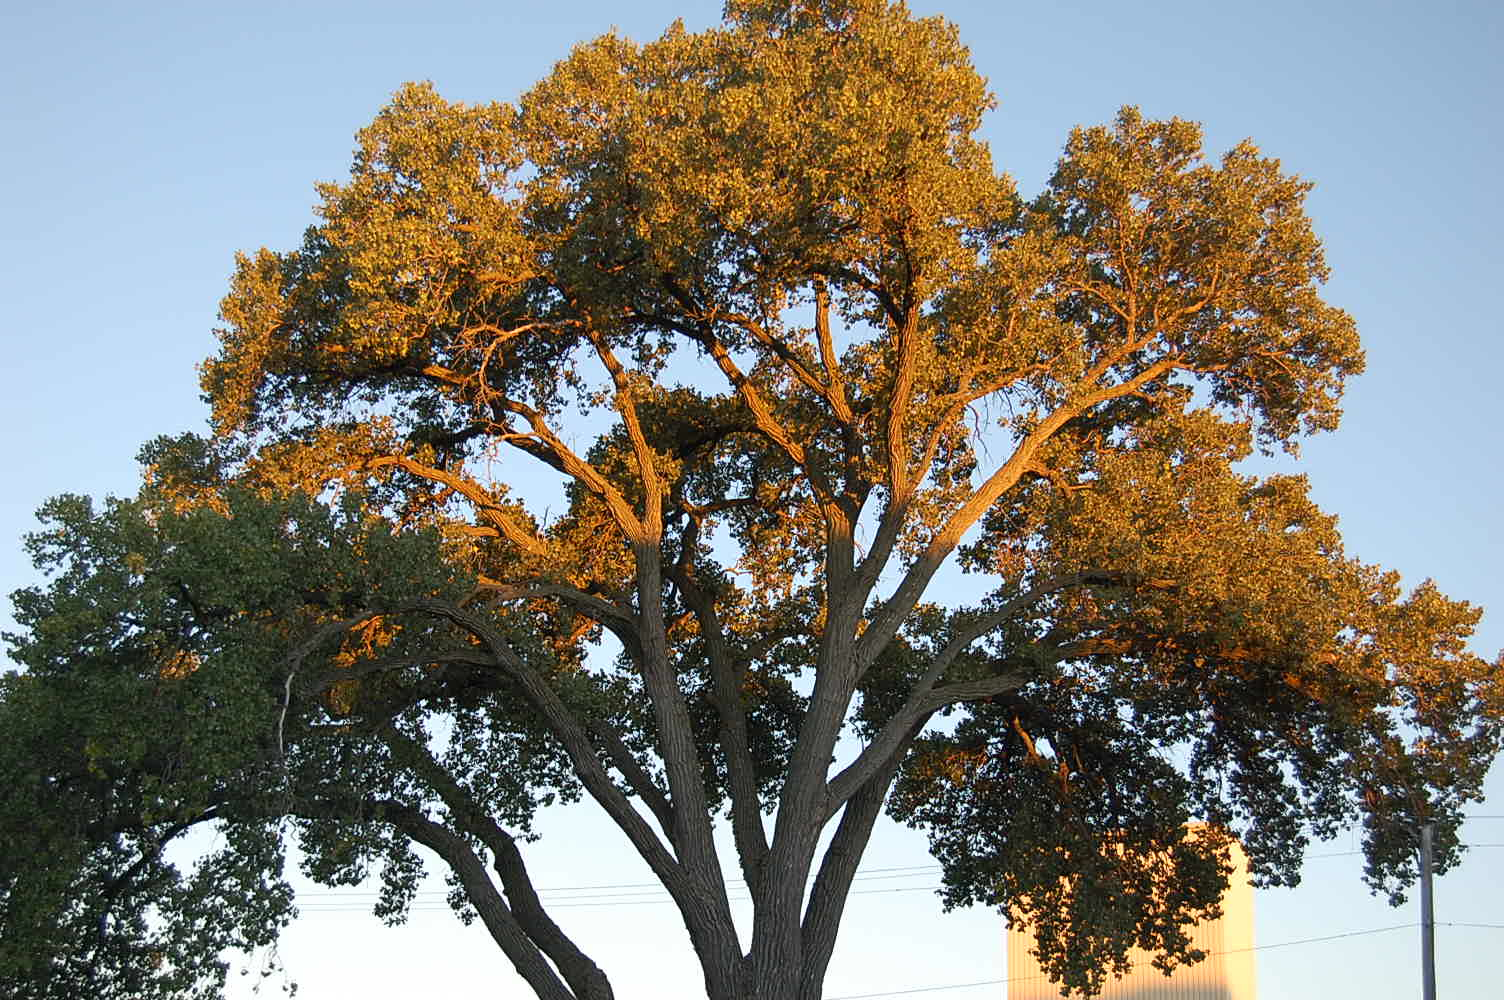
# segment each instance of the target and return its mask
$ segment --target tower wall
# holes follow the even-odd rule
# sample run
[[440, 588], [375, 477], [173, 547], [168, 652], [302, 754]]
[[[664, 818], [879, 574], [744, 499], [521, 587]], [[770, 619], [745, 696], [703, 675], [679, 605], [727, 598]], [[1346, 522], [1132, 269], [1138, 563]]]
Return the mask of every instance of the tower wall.
[[[1101, 1000], [1256, 1000], [1253, 943], [1253, 891], [1248, 881], [1246, 857], [1236, 842], [1231, 847], [1234, 868], [1223, 904], [1223, 917], [1188, 928], [1193, 946], [1208, 952], [1207, 958], [1193, 965], [1179, 967], [1168, 977], [1150, 964], [1150, 955], [1135, 947], [1128, 954], [1134, 968], [1122, 979], [1109, 979], [1100, 995]], [[1007, 1000], [1060, 1000], [1060, 988], [1046, 977], [1031, 951], [1034, 943], [1032, 933], [1010, 926], [1006, 934]]]

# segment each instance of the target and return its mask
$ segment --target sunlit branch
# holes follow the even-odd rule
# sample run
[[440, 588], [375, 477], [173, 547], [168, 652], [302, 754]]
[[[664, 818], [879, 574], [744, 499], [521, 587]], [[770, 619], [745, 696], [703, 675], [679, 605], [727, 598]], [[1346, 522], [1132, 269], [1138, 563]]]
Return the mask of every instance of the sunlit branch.
[[[826, 374], [826, 383], [829, 388], [829, 398], [836, 416], [848, 429], [848, 435], [854, 435], [855, 416], [851, 409], [845, 390], [846, 379], [836, 356], [830, 322], [830, 293], [824, 282], [817, 283], [815, 299], [816, 313], [816, 332], [822, 365]], [[854, 440], [848, 440], [848, 451], [852, 448]]]
[[365, 465], [371, 470], [394, 466], [421, 478], [444, 485], [470, 501], [478, 517], [509, 542], [525, 552], [536, 557], [544, 557], [549, 553], [544, 542], [530, 530], [517, 521], [506, 509], [497, 503], [488, 490], [474, 481], [460, 476], [453, 472], [426, 465], [409, 456], [401, 455], [390, 455], [370, 459]]
[[[769, 332], [763, 325], [744, 315], [726, 313], [721, 318], [742, 328], [781, 362], [800, 383], [831, 407], [834, 414], [843, 424], [849, 424], [855, 419], [846, 400], [838, 367], [827, 365], [828, 381], [821, 380], [785, 341]], [[829, 339], [828, 303], [824, 315], [825, 339]]]
[[1159, 304], [1156, 299], [1151, 312], [1151, 325], [1157, 329], [1162, 329], [1186, 317], [1194, 315], [1201, 311], [1217, 298], [1223, 277], [1222, 264], [1217, 264], [1213, 266], [1211, 279], [1203, 295], [1198, 299], [1171, 312], [1168, 316], [1162, 317], [1159, 310]]
[[901, 510], [907, 507], [909, 495], [924, 474], [923, 468], [911, 474], [908, 468], [909, 449], [906, 437], [906, 429], [916, 381], [916, 357], [918, 350], [918, 309], [909, 309], [907, 314], [893, 319], [895, 367], [891, 397], [888, 402], [885, 441], [888, 490], [896, 508]]
[[818, 496], [824, 499], [830, 496], [830, 487], [823, 474], [812, 465], [804, 448], [775, 417], [766, 401], [749, 378], [742, 372], [721, 342], [712, 336], [706, 334], [700, 341], [747, 406], [759, 431], [804, 472]]
[[657, 472], [654, 452], [647, 442], [640, 423], [629, 377], [624, 367], [599, 332], [592, 329], [588, 337], [611, 377], [615, 388], [615, 406], [621, 416], [634, 452], [644, 492], [644, 512], [640, 524], [649, 538], [661, 537], [663, 517], [663, 489]]
[[[981, 385], [940, 398], [948, 401], [946, 410], [933, 426], [926, 439], [915, 476], [922, 478], [933, 463], [946, 427], [950, 426], [971, 403], [999, 391], [1027, 377], [1047, 370], [1047, 365], [1037, 363]], [[886, 567], [903, 529], [908, 512], [908, 504], [896, 505], [890, 498], [882, 513], [872, 545], [858, 570], [862, 596], [869, 593]]]
[[942, 415], [934, 424], [926, 438], [917, 467], [921, 476], [931, 468], [946, 428], [953, 425], [961, 416], [968, 406], [996, 393], [1003, 391], [1016, 383], [1032, 376], [1046, 373], [1050, 369], [1047, 363], [1036, 363], [979, 385], [973, 385], [966, 389], [939, 397], [935, 401], [946, 406]]
[[[1082, 413], [1105, 402], [1138, 392], [1142, 387], [1180, 366], [1178, 356], [1172, 354], [1150, 365], [1133, 378], [1081, 396], [1059, 407], [1047, 416], [1020, 443], [1010, 457], [949, 517], [905, 575], [893, 594], [883, 604], [858, 641], [857, 659], [863, 670], [872, 663], [911, 611], [939, 568], [960, 543], [962, 536], [986, 511], [1030, 469], [1040, 448], [1062, 427]], [[1096, 379], [1106, 374], [1111, 365], [1106, 360], [1094, 369]]]
[[547, 424], [541, 411], [518, 400], [503, 398], [496, 401], [501, 409], [520, 416], [527, 421], [532, 430], [532, 436], [558, 463], [557, 468], [603, 500], [625, 534], [634, 541], [648, 537], [645, 526], [635, 513], [619, 489], [588, 462], [579, 456], [560, 439]]

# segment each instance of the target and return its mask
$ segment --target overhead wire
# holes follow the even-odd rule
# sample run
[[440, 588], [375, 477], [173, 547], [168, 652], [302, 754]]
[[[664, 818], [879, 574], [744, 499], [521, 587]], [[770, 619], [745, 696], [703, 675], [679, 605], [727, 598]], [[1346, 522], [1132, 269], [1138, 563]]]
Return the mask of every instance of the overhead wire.
[[[550, 908], [559, 908], [659, 904], [668, 904], [673, 902], [659, 883], [616, 883], [610, 884], [541, 888], [537, 891]], [[381, 894], [379, 890], [305, 890], [297, 894], [299, 909], [304, 912], [341, 912], [365, 909], [371, 906]], [[854, 884], [929, 877], [940, 870], [938, 865], [884, 867], [859, 870], [853, 878]], [[442, 890], [418, 890], [411, 907], [422, 910], [447, 908], [448, 893]], [[854, 889], [849, 895], [865, 895], [896, 892], [935, 891], [939, 886], [927, 884], [920, 886]], [[734, 901], [748, 901], [750, 897], [743, 880], [732, 880], [726, 883]], [[556, 895], [581, 892], [586, 895]]]
[[[640, 905], [664, 905], [672, 902], [659, 882], [638, 882], [541, 888], [537, 890], [551, 908], [565, 908]], [[304, 912], [340, 912], [367, 909], [380, 897], [381, 891], [373, 889], [331, 890], [333, 889], [303, 890], [297, 894], [299, 909]], [[938, 864], [861, 869], [853, 878], [854, 883], [909, 879], [928, 876], [940, 870]], [[446, 890], [427, 889], [416, 891], [410, 907], [421, 910], [448, 908]], [[942, 887], [935, 884], [880, 889], [854, 889], [849, 895], [864, 895], [901, 892], [937, 891]], [[744, 880], [737, 879], [726, 882], [733, 903], [749, 900]], [[1306, 855], [1306, 860], [1318, 860], [1361, 855], [1361, 850]], [[1504, 849], [1504, 842], [1460, 844], [1470, 849]]]
[[[666, 896], [659, 883], [643, 882], [568, 886], [540, 889], [540, 895], [584, 893], [573, 897], [566, 895], [548, 902], [551, 908], [668, 904], [669, 898], [632, 898]], [[300, 894], [300, 908], [306, 912], [337, 912], [364, 909], [373, 904], [379, 893], [373, 890], [333, 891]], [[1226, 950], [1215, 954], [1264, 951], [1369, 936], [1418, 927], [1418, 923], [1407, 923]], [[1015, 977], [855, 994], [832, 995], [824, 1000], [867, 1000], [1001, 985], [1024, 977]], [[860, 869], [852, 882], [867, 882], [925, 877], [939, 870], [938, 864]], [[426, 911], [447, 906], [447, 894], [436, 890], [420, 890], [410, 907]], [[928, 885], [852, 890], [850, 896], [938, 890], [940, 886]], [[1435, 927], [1504, 930], [1504, 924], [1437, 920]], [[1361, 850], [1308, 855], [1308, 860], [1351, 856], [1362, 854]], [[726, 887], [735, 893], [746, 891], [744, 880], [729, 880]], [[1504, 842], [1463, 844], [1469, 848], [1504, 848]], [[1466, 819], [1504, 819], [1504, 814], [1477, 814]], [[750, 897], [737, 897], [732, 901], [747, 901]]]
[[[593, 893], [601, 890], [662, 889], [661, 883], [656, 881], [645, 882], [600, 884], [577, 886], [564, 886], [538, 889], [540, 893], [588, 891]], [[928, 865], [896, 866], [867, 868], [859, 869], [854, 878], [858, 880], [872, 878], [881, 875], [885, 877], [905, 877], [901, 875], [888, 875], [884, 873], [897, 873], [926, 872], [939, 870], [940, 865]], [[729, 879], [725, 884], [730, 888], [746, 886], [745, 879]], [[342, 890], [329, 890], [334, 893]]]
[[[1373, 935], [1420, 927], [1417, 922], [1305, 938], [1209, 953], [1207, 956], [1262, 951]], [[877, 1000], [881, 998], [1000, 985], [1035, 977], [1030, 976], [993, 979], [963, 983], [914, 987], [902, 989], [858, 994], [845, 994], [827, 997], [823, 1000]], [[1435, 927], [1456, 927], [1493, 929], [1504, 930], [1504, 924], [1471, 923], [1463, 922], [1436, 922]]]

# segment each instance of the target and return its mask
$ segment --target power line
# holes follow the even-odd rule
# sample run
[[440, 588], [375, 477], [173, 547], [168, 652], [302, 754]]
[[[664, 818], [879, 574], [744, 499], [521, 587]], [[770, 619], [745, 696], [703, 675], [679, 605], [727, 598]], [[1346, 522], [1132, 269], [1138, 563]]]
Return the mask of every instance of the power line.
[[[853, 890], [846, 895], [850, 896], [923, 891], [933, 892], [938, 890], [939, 886], [917, 886], [881, 889]], [[550, 904], [556, 908], [616, 905], [606, 900], [606, 902], [571, 902]], [[633, 901], [633, 905], [641, 905], [668, 904], [674, 902], [670, 899], [649, 899]], [[739, 896], [727, 900], [731, 902], [751, 902], [753, 898], [749, 895], [744, 897]]]
[[[1359, 937], [1416, 928], [1416, 922], [1307, 938], [1211, 953], [1207, 956], [1267, 950]], [[998, 985], [1034, 977], [1012, 977], [973, 982], [908, 988], [897, 990], [857, 994], [848, 994], [825, 998], [825, 1000], [874, 1000], [880, 998]], [[1504, 924], [1438, 922], [1435, 926], [1482, 928], [1504, 930]]]
[[[1313, 860], [1342, 857], [1358, 856], [1364, 853], [1361, 849], [1341, 852], [1326, 852], [1318, 854], [1309, 854], [1304, 856], [1304, 860]], [[1504, 843], [1459, 843], [1458, 846], [1470, 849], [1504, 848]]]
[[928, 992], [933, 992], [996, 985], [1012, 981], [1007, 979], [997, 979], [970, 983], [945, 985], [941, 986], [919, 987], [901, 990], [839, 996], [825, 998], [825, 1000], [867, 1000], [873, 998], [896, 996]]
[[[548, 909], [638, 905], [669, 905], [674, 901], [666, 895], [662, 898], [632, 899], [610, 898], [595, 900], [586, 898], [548, 902]], [[375, 902], [375, 898], [361, 899], [317, 900], [299, 905], [300, 912], [315, 913], [348, 912], [362, 911]], [[941, 887], [933, 885], [875, 889], [861, 889], [849, 891], [848, 896], [853, 896], [921, 891], [934, 892]], [[435, 892], [423, 894], [428, 898], [415, 899], [408, 909], [422, 911], [434, 911], [447, 908], [447, 897], [440, 900]], [[732, 896], [728, 902], [752, 902], [752, 896]]]
[[1330, 935], [1321, 936], [1263, 945], [1257, 945], [1245, 948], [1229, 949], [1211, 954], [1230, 954], [1254, 951], [1270, 950], [1287, 947], [1383, 933], [1415, 927], [1419, 925], [1413, 922], [1366, 930], [1346, 932]]
[[[659, 882], [642, 882], [556, 887], [537, 890], [551, 908], [592, 907], [619, 905], [658, 905], [672, 902]], [[299, 892], [300, 908], [307, 912], [330, 912], [359, 910], [373, 904], [380, 897], [380, 890], [311, 890]], [[870, 882], [924, 877], [941, 870], [938, 865], [880, 867], [860, 870], [853, 878], [853, 882]], [[444, 890], [420, 890], [414, 895], [413, 908], [443, 908], [448, 895]], [[938, 891], [942, 886], [929, 884], [891, 889], [854, 889], [849, 895], [859, 895], [889, 892]], [[1362, 855], [1361, 850], [1306, 855], [1306, 860], [1319, 860]], [[1485, 843], [1467, 843], [1459, 845], [1471, 849], [1504, 849], [1504, 842]], [[734, 893], [745, 891], [744, 880], [727, 881], [727, 889]], [[743, 902], [751, 897], [736, 895], [731, 901]], [[583, 895], [548, 898], [563, 893], [579, 893]]]
[[[875, 880], [881, 878], [894, 878], [915, 877], [940, 870], [940, 865], [925, 865], [880, 867], [861, 869], [853, 876], [853, 881]], [[620, 890], [643, 889], [662, 891], [662, 883], [655, 882], [624, 883], [542, 888], [535, 890], [541, 895], [565, 892], [596, 892], [602, 890]], [[342, 896], [372, 896], [378, 894], [373, 890], [321, 890], [317, 895]], [[744, 887], [746, 883], [741, 879], [732, 879], [725, 882], [728, 888]]]

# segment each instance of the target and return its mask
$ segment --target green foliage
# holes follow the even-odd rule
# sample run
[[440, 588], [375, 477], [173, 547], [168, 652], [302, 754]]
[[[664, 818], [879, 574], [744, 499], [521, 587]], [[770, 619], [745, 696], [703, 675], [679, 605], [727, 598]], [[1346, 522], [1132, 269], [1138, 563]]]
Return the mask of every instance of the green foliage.
[[[332, 506], [296, 496], [271, 500], [231, 486], [219, 506], [176, 512], [148, 493], [137, 502], [110, 501], [98, 512], [84, 498], [59, 497], [41, 511], [44, 527], [27, 544], [51, 582], [13, 595], [22, 634], [7, 636], [25, 672], [4, 677], [4, 852], [0, 898], [6, 931], [0, 951], [0, 982], [16, 997], [215, 995], [226, 968], [222, 952], [269, 946], [292, 915], [291, 891], [282, 878], [286, 820], [296, 819], [309, 872], [331, 883], [357, 881], [373, 858], [383, 861], [388, 882], [383, 911], [399, 919], [420, 874], [407, 841], [367, 816], [319, 808], [320, 801], [376, 792], [389, 797], [400, 792], [404, 772], [370, 733], [355, 733], [340, 695], [303, 685], [296, 672], [340, 670], [340, 650], [298, 662], [294, 651], [308, 634], [369, 607], [456, 594], [433, 532], [397, 534], [350, 499]], [[482, 691], [456, 711], [457, 776], [472, 776], [486, 790], [477, 797], [509, 821], [525, 825], [549, 780], [514, 733], [479, 721], [489, 707]], [[171, 858], [170, 845], [199, 825], [214, 829], [222, 845], [185, 871]], [[404, 679], [390, 677], [358, 696], [383, 705], [400, 701]], [[417, 718], [389, 722], [422, 733]]]
[[[1479, 610], [1352, 558], [1298, 476], [1248, 476], [1241, 461], [1336, 426], [1342, 385], [1363, 366], [1352, 319], [1319, 296], [1327, 267], [1302, 203], [1309, 188], [1247, 142], [1208, 163], [1197, 125], [1123, 110], [1111, 125], [1073, 131], [1046, 189], [1024, 200], [975, 133], [992, 100], [951, 25], [882, 0], [727, 3], [725, 27], [639, 44], [612, 34], [578, 47], [515, 105], [464, 106], [409, 84], [360, 136], [349, 181], [321, 187], [319, 218], [296, 250], [242, 255], [223, 305], [219, 352], [202, 367], [214, 436], [157, 440], [142, 453], [148, 481], [136, 501], [54, 500], [30, 549], [51, 582], [17, 593], [16, 675], [5, 678], [0, 981], [19, 996], [67, 996], [96, 979], [119, 996], [213, 994], [226, 949], [266, 945], [290, 914], [282, 851], [296, 839], [309, 876], [328, 885], [382, 878], [381, 917], [400, 921], [429, 856], [445, 866], [462, 916], [478, 919], [541, 997], [609, 998], [608, 980], [542, 911], [520, 858], [538, 806], [588, 795], [611, 817], [680, 906], [715, 1000], [818, 997], [850, 880], [881, 810], [928, 831], [952, 904], [991, 904], [1036, 927], [1042, 963], [1070, 989], [1094, 990], [1140, 945], [1167, 968], [1192, 959], [1185, 927], [1213, 911], [1226, 883], [1228, 837], [1240, 838], [1262, 883], [1293, 883], [1308, 839], [1364, 822], [1371, 885], [1397, 899], [1412, 878], [1415, 822], [1437, 822], [1443, 867], [1457, 861], [1456, 826], [1500, 746], [1501, 667], [1467, 651]], [[755, 906], [751, 943], [738, 939], [712, 832], [726, 820]], [[180, 872], [161, 847], [200, 823], [222, 832], [225, 848]], [[954, 560], [980, 580], [976, 604], [959, 607], [929, 585]], [[831, 773], [842, 736], [861, 739], [854, 762]]]

